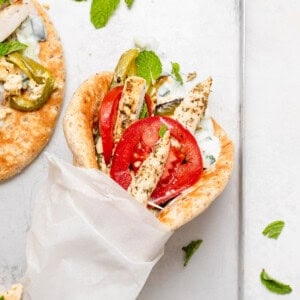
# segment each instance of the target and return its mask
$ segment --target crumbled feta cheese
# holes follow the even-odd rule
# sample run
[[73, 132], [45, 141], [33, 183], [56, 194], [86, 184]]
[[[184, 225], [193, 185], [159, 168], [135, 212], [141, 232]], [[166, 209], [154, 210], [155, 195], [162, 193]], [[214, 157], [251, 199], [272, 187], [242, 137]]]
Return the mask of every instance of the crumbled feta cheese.
[[18, 74], [9, 74], [6, 79], [4, 86], [5, 91], [11, 95], [19, 95], [21, 91], [22, 87], [22, 76]]
[[43, 92], [43, 90], [45, 86], [45, 84], [38, 84], [34, 81], [33, 80], [29, 80], [28, 85], [28, 90], [30, 94], [29, 98], [34, 101], [38, 100], [41, 96]]
[[6, 81], [8, 75], [13, 72], [14, 68], [14, 65], [6, 61], [7, 60], [3, 57], [1, 58], [0, 59], [0, 81], [4, 82], [5, 81]]

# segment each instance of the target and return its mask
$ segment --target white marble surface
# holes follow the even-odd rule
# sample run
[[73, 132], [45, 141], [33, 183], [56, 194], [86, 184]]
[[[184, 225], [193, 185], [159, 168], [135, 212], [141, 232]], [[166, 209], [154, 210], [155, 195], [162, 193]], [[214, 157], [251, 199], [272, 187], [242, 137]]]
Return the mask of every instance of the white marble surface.
[[[256, 0], [246, 1], [246, 49], [245, 72], [245, 111], [244, 177], [243, 222], [244, 232], [243, 236], [244, 252], [244, 286], [243, 291], [244, 299], [249, 300], [263, 299], [267, 300], [276, 299], [281, 297], [270, 293], [260, 284], [259, 273], [263, 267], [270, 275], [292, 286], [294, 291], [283, 299], [300, 299], [299, 283], [300, 279], [300, 206], [299, 202], [300, 184], [299, 180], [300, 158], [300, 103], [299, 99], [300, 89], [300, 38], [299, 34], [300, 20], [300, 1], [268, 0], [264, 1]], [[275, 220], [285, 220], [286, 226], [277, 241], [266, 238], [260, 233], [266, 225]]]
[[[239, 1], [233, 0], [203, 1], [155, 0], [136, 0], [132, 10], [128, 11], [123, 2], [105, 29], [95, 30], [90, 23], [88, 9], [90, 2], [77, 2], [69, 0], [44, 0], [41, 2], [50, 4], [49, 12], [61, 36], [64, 47], [67, 66], [67, 85], [64, 109], [76, 87], [87, 77], [100, 70], [109, 70], [113, 69], [120, 54], [125, 50], [133, 46], [134, 36], [153, 37], [159, 42], [159, 51], [165, 53], [170, 61], [178, 61], [184, 71], [198, 71], [200, 80], [211, 74], [214, 82], [210, 106], [210, 111], [223, 126], [236, 144], [237, 154], [239, 147], [240, 62], [239, 36], [240, 32], [240, 20]], [[230, 183], [220, 198], [202, 215], [176, 232], [166, 246], [165, 255], [154, 269], [139, 298], [146, 299], [238, 299], [238, 280], [239, 254], [238, 250], [239, 212], [239, 168], [237, 160], [234, 173]], [[31, 201], [38, 182], [46, 176], [47, 168], [44, 157], [40, 157], [22, 173], [11, 180], [0, 184], [0, 284], [7, 284], [20, 278], [25, 268], [25, 236], [30, 224]], [[62, 113], [53, 138], [47, 148], [48, 151], [67, 161], [71, 162], [71, 155], [66, 145], [62, 131]], [[183, 267], [183, 254], [181, 248], [192, 240], [202, 238], [204, 243], [186, 268]]]

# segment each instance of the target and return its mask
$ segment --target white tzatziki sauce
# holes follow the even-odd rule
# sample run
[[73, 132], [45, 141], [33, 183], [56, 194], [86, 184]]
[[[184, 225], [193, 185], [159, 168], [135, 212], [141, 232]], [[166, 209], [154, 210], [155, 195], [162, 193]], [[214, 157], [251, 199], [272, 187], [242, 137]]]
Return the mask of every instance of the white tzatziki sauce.
[[214, 129], [212, 120], [207, 109], [205, 115], [198, 125], [199, 129], [196, 130], [194, 135], [197, 141], [201, 151], [203, 161], [203, 165], [204, 169], [208, 169], [213, 166], [216, 162], [220, 154], [221, 150], [220, 140], [214, 134]]

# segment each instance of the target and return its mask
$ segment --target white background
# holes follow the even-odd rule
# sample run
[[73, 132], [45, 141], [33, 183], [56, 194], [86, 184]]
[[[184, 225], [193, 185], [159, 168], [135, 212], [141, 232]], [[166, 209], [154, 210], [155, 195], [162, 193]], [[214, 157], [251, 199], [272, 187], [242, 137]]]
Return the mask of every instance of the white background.
[[[300, 4], [296, 1], [277, 0], [267, 1], [256, 0], [246, 1], [246, 32], [245, 87], [243, 96], [241, 69], [242, 55], [240, 44], [242, 29], [242, 8], [237, 0], [194, 1], [164, 0], [137, 0], [130, 12], [123, 3], [104, 29], [95, 30], [89, 22], [89, 2], [77, 2], [70, 0], [43, 0], [51, 6], [49, 12], [60, 34], [64, 48], [67, 67], [67, 81], [65, 101], [63, 111], [76, 88], [84, 79], [98, 71], [113, 69], [121, 53], [132, 46], [134, 37], [155, 38], [159, 45], [157, 52], [167, 60], [179, 62], [183, 71], [197, 71], [200, 80], [210, 75], [214, 78], [213, 92], [210, 98], [210, 111], [226, 130], [236, 145], [236, 162], [233, 176], [223, 195], [202, 215], [177, 231], [168, 242], [164, 256], [154, 269], [139, 298], [144, 299], [242, 299], [275, 299], [279, 297], [266, 291], [259, 281], [259, 273], [263, 267], [273, 276], [289, 283], [294, 287], [294, 292], [285, 299], [298, 299], [297, 282], [300, 278], [299, 239], [299, 208], [297, 196], [299, 185], [297, 174], [300, 164], [297, 159], [300, 143], [298, 115], [300, 111], [298, 91], [300, 74], [299, 61], [300, 49], [299, 26]], [[21, 174], [10, 180], [0, 184], [0, 284], [7, 284], [20, 278], [25, 269], [25, 236], [30, 224], [31, 200], [37, 185], [47, 175], [47, 166], [42, 155]], [[62, 132], [62, 112], [54, 135], [46, 150], [67, 161], [72, 160]], [[287, 225], [278, 241], [268, 240], [260, 234], [264, 226], [275, 219], [285, 219]], [[181, 247], [198, 238], [205, 240], [186, 268], [183, 267], [183, 255]], [[243, 101], [244, 139], [243, 167], [239, 164], [240, 134], [240, 117], [239, 108]], [[243, 190], [239, 174], [243, 170]]]

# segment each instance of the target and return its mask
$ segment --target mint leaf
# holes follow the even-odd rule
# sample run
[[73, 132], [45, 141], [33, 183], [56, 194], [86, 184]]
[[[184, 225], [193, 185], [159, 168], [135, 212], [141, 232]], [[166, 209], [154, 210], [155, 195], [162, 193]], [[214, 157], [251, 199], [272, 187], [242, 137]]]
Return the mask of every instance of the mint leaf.
[[132, 8], [131, 7], [133, 4], [134, 0], [125, 0], [125, 4], [126, 3], [128, 8]]
[[[1, 295], [0, 300], [5, 300], [4, 296], [2, 296]], [[1, 0], [0, 0], [0, 4], [1, 4]]]
[[140, 113], [139, 115], [139, 119], [141, 119], [145, 118], [149, 116], [148, 110], [146, 102], [144, 102]]
[[152, 51], [145, 50], [140, 52], [135, 61], [137, 68], [137, 75], [144, 78], [147, 82], [147, 84], [152, 84], [161, 75], [162, 71], [162, 65], [160, 60], [158, 56]]
[[289, 285], [282, 283], [271, 277], [266, 273], [264, 269], [263, 269], [260, 275], [260, 278], [263, 285], [270, 291], [274, 293], [283, 295], [284, 294], [288, 294], [292, 292], [292, 288]]
[[159, 130], [159, 137], [162, 138], [163, 138], [163, 137], [165, 134], [167, 130], [167, 126], [164, 124], [162, 124]]
[[188, 245], [182, 248], [182, 250], [185, 252], [185, 256], [184, 265], [185, 267], [188, 263], [190, 259], [197, 249], [199, 248], [203, 241], [201, 240], [194, 240], [196, 241], [191, 241]]
[[[10, 4], [10, 1], [8, 0], [0, 0], [0, 5], [8, 3]], [[2, 300], [1, 297], [0, 300]]]
[[1, 42], [0, 45], [0, 56], [4, 56], [13, 52], [19, 51], [24, 49], [28, 46], [24, 44], [17, 41], [10, 41], [8, 42]]
[[176, 80], [182, 85], [183, 85], [183, 80], [180, 74], [180, 65], [178, 63], [174, 62], [172, 62], [171, 65], [172, 65], [172, 69], [171, 73], [174, 75]]
[[104, 27], [107, 23], [109, 19], [112, 15], [118, 6], [120, 2], [120, 0], [93, 0], [91, 5], [90, 14], [90, 18], [92, 23], [95, 27], [96, 29]]
[[284, 221], [275, 221], [271, 223], [263, 230], [262, 234], [268, 237], [269, 238], [277, 239], [281, 233], [281, 232], [283, 229], [285, 224]]

